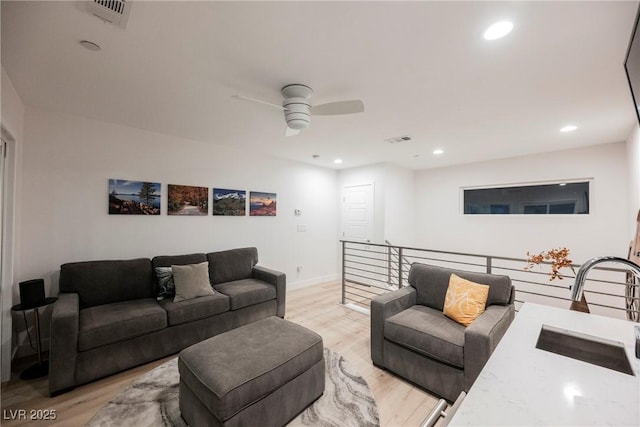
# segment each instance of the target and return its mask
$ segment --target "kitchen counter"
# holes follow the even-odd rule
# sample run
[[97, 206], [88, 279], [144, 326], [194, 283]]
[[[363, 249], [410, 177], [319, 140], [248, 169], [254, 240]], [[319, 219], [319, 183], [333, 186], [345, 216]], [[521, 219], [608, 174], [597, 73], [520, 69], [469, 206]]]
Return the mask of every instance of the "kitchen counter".
[[[635, 342], [634, 327], [637, 323], [530, 303], [525, 303], [478, 377], [450, 422], [450, 426], [558, 426], [562, 425], [583, 426], [640, 426], [640, 362], [635, 357]], [[630, 375], [535, 348], [542, 323], [624, 343], [626, 353], [636, 376]]]

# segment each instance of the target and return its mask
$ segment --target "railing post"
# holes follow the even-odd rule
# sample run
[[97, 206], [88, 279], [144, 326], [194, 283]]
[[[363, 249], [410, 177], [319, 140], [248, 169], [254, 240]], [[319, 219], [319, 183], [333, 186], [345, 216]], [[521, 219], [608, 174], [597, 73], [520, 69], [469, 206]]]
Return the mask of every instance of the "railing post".
[[388, 245], [387, 250], [387, 275], [387, 283], [390, 284], [391, 284], [391, 258], [392, 254], [391, 247], [392, 246]]
[[398, 259], [399, 257], [398, 264], [398, 287], [399, 289], [403, 287], [403, 252], [402, 247], [398, 247]]
[[491, 274], [492, 272], [492, 257], [488, 256], [486, 258], [486, 273]]
[[345, 273], [346, 269], [345, 264], [346, 246], [346, 242], [342, 240], [342, 302], [343, 306], [346, 302], [345, 297]]

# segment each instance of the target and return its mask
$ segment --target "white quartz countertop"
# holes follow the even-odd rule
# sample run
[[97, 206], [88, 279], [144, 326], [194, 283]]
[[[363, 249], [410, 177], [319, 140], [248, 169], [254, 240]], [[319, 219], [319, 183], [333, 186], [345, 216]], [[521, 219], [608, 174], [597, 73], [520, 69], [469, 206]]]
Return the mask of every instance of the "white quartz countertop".
[[[525, 303], [450, 422], [450, 426], [640, 426], [640, 362], [635, 357], [635, 342], [634, 327], [637, 323], [530, 303]], [[542, 323], [624, 343], [627, 355], [636, 376], [630, 375], [535, 348]]]

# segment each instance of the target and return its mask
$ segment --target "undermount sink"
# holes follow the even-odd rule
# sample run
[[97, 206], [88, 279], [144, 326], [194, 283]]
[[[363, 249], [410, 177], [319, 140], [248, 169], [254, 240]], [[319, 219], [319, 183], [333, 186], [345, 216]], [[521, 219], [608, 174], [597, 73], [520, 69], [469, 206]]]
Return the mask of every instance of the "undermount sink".
[[627, 374], [631, 375], [635, 375], [628, 358], [623, 343], [578, 332], [543, 324], [536, 344], [536, 348], [579, 360]]

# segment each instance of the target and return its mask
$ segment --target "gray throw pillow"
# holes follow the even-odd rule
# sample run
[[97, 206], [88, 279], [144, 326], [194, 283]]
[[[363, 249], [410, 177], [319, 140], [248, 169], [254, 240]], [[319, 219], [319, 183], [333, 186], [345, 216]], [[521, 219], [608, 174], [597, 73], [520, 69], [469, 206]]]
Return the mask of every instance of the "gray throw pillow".
[[208, 261], [203, 263], [187, 265], [171, 265], [174, 278], [175, 290], [175, 296], [173, 301], [176, 302], [203, 296], [214, 295], [214, 291], [209, 283], [208, 266]]
[[162, 300], [166, 298], [173, 298], [175, 295], [175, 288], [173, 276], [172, 269], [171, 267], [156, 267], [155, 271], [158, 282], [158, 291], [157, 300]]

